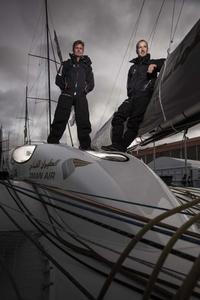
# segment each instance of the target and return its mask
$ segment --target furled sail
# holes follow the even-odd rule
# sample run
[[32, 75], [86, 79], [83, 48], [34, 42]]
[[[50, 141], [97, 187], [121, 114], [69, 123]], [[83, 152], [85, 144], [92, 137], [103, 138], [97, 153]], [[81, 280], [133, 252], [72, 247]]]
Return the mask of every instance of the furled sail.
[[143, 121], [140, 126], [139, 135], [141, 136], [149, 132], [150, 137], [147, 141], [157, 140], [170, 134], [188, 128], [192, 126], [200, 121], [200, 85], [199, 87], [200, 69], [200, 19], [190, 31], [174, 51], [169, 55], [157, 81], [153, 95], [144, 117]]
[[[155, 90], [144, 117], [143, 121], [140, 126], [138, 136], [148, 135], [148, 139], [144, 140], [143, 144], [158, 140], [169, 135], [190, 127], [196, 124], [200, 121], [200, 84], [199, 86], [200, 70], [200, 19], [173, 52], [169, 55], [161, 71], [155, 86]], [[94, 145], [99, 146], [110, 142], [111, 117], [101, 128], [94, 137], [93, 141]]]

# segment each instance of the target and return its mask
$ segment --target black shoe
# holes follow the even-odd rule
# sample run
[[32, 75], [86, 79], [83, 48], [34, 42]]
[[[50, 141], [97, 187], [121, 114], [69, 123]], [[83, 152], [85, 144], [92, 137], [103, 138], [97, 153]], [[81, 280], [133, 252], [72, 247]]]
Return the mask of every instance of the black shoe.
[[91, 147], [92, 146], [87, 147], [83, 147], [79, 146], [79, 149], [83, 151], [94, 151], [96, 150]]
[[58, 141], [48, 141], [47, 139], [47, 143], [50, 144], [60, 144], [60, 142]]
[[122, 146], [113, 144], [106, 146], [102, 146], [101, 149], [105, 151], [110, 151], [121, 152], [125, 152], [125, 150]]

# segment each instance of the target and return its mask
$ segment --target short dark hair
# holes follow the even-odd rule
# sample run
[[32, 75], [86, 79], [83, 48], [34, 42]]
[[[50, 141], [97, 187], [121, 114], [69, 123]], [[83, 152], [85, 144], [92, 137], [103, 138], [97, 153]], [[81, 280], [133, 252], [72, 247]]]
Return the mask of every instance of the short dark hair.
[[139, 45], [141, 42], [145, 42], [148, 48], [148, 42], [146, 40], [142, 39], [138, 41], [136, 45], [136, 52], [138, 55], [138, 49]]
[[74, 48], [78, 45], [81, 44], [84, 48], [84, 42], [81, 40], [78, 40], [74, 41], [72, 49], [73, 49], [74, 52]]

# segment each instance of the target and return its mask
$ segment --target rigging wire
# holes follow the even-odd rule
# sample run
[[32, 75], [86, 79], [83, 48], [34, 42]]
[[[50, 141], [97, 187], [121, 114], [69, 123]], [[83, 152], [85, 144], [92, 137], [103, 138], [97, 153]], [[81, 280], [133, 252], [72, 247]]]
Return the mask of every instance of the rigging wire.
[[[36, 38], [37, 38], [38, 30], [40, 24], [44, 24], [42, 22], [42, 18], [44, 17], [43, 6], [43, 4], [40, 4], [40, 7], [38, 17], [36, 21], [35, 26], [33, 32], [34, 32], [32, 38], [30, 45], [29, 52], [33, 49], [33, 43], [37, 41]], [[40, 21], [41, 18], [41, 23]]]
[[[45, 29], [44, 14], [42, 14], [41, 19], [40, 30], [39, 34], [37, 31], [38, 36], [38, 40], [35, 42], [35, 46], [30, 48], [29, 53], [30, 53], [36, 49], [38, 51], [39, 51], [40, 56], [42, 56], [43, 47], [44, 43], [44, 38], [45, 32], [44, 27]], [[31, 86], [29, 86], [29, 82], [27, 82], [27, 84], [29, 87], [29, 89], [30, 93], [31, 93], [34, 86], [38, 81], [38, 77], [37, 75], [35, 81], [33, 81]], [[38, 63], [38, 65], [40, 65], [40, 61], [42, 62], [41, 58]], [[29, 71], [30, 69], [30, 63], [29, 64]], [[31, 57], [29, 56], [28, 56], [29, 58]], [[29, 61], [30, 62], [30, 58]], [[30, 75], [30, 72], [29, 73]]]
[[[39, 10], [39, 12], [37, 20], [35, 24], [33, 32], [33, 36], [30, 44], [29, 53], [34, 47], [34, 43], [35, 43], [37, 47], [37, 43], [36, 34], [37, 33], [39, 26], [42, 21], [43, 16], [43, 12], [42, 5]], [[30, 58], [28, 54], [28, 57], [26, 69], [26, 86], [28, 86], [29, 88], [30, 74]], [[29, 136], [29, 142], [30, 140], [30, 128], [29, 119], [28, 121], [28, 127], [27, 125], [28, 132], [27, 136]], [[22, 131], [18, 129], [17, 131], [16, 129], [16, 135], [15, 135], [18, 139], [18, 132], [20, 132]], [[20, 121], [19, 124], [19, 126], [21, 126], [20, 123], [23, 121]], [[21, 105], [24, 107], [24, 104]], [[23, 114], [24, 116], [24, 112], [23, 110]], [[24, 118], [19, 118], [22, 119]], [[23, 127], [24, 129], [24, 124]], [[34, 83], [33, 84], [34, 86]]]
[[[171, 253], [180, 257], [194, 262], [195, 261], [195, 257], [186, 253], [181, 252], [178, 250], [174, 250], [172, 249]], [[86, 241], [97, 245], [97, 243], [95, 243], [81, 236], [77, 233], [73, 233], [73, 234], [67, 231], [66, 230], [60, 223], [57, 223], [58, 227], [56, 227], [56, 230], [61, 230], [68, 234], [72, 235], [75, 237], [79, 236], [79, 239], [82, 239]], [[151, 240], [146, 239], [142, 239], [141, 242], [146, 244], [152, 247], [158, 248], [159, 249], [163, 249], [164, 247], [164, 246], [158, 243]], [[22, 212], [21, 209], [17, 209], [10, 206], [4, 203], [0, 202], [1, 205], [11, 210], [24, 216], [27, 213]], [[133, 234], [129, 234], [125, 232], [118, 232], [114, 230], [114, 232], [116, 232], [123, 236], [125, 236], [129, 238], [133, 238], [134, 235]], [[39, 218], [32, 215], [33, 218], [41, 223], [41, 222], [48, 226], [52, 226], [49, 223]], [[177, 271], [171, 270], [172, 271], [176, 273], [177, 273]], [[111, 226], [110, 230], [113, 231]], [[100, 247], [103, 247], [101, 243]], [[109, 249], [113, 251], [115, 250]], [[13, 197], [12, 194], [11, 197]], [[106, 247], [107, 249], [109, 248], [107, 247]]]
[[[169, 240], [156, 263], [148, 282], [147, 286], [144, 293], [143, 300], [148, 300], [152, 291], [157, 278], [159, 273], [160, 267], [161, 269], [169, 253], [169, 251], [175, 244], [179, 238], [188, 228], [194, 224], [194, 222], [199, 221], [200, 219], [200, 213], [194, 216], [181, 226], [180, 227], [174, 234], [170, 240]], [[197, 282], [194, 282], [194, 286], [196, 283]]]
[[[162, 283], [166, 285], [170, 285], [171, 287], [175, 287], [174, 285], [165, 281], [159, 279], [158, 281], [162, 284]], [[161, 287], [161, 290], [158, 286], [158, 291], [163, 294], [163, 293], [166, 294], [166, 290], [163, 290]], [[43, 234], [47, 239], [52, 241], [53, 240], [46, 236], [46, 235], [42, 229], [41, 234]], [[134, 271], [134, 273], [137, 272], [137, 273], [141, 275], [141, 274], [146, 275], [140, 272], [138, 273], [138, 271], [130, 269], [132, 270], [130, 271]], [[29, 209], [25, 207], [27, 211], [28, 211], [30, 216], [33, 217], [29, 210], [27, 210]], [[42, 228], [47, 230], [49, 230], [44, 227]], [[38, 226], [37, 227], [36, 225], [37, 229], [39, 229]], [[56, 244], [54, 241], [53, 243], [56, 245]], [[88, 267], [91, 267], [89, 264]], [[126, 273], [123, 275], [127, 275]], [[23, 202], [22, 205], [24, 206]], [[79, 261], [80, 263], [82, 262], [80, 261]], [[144, 282], [143, 280], [144, 284], [146, 281]], [[30, 221], [32, 222], [31, 219]], [[141, 282], [141, 277], [140, 280]], [[21, 203], [21, 200], [20, 201]], [[104, 261], [105, 263], [105, 260]], [[157, 287], [156, 288], [157, 290]], [[169, 297], [169, 294], [168, 295]]]
[[[74, 190], [69, 189], [65, 189], [66, 192], [71, 192], [76, 194], [80, 194], [80, 195], [92, 197], [102, 199], [116, 202], [123, 203], [135, 206], [150, 208], [158, 210], [166, 211], [170, 210], [168, 208], [160, 207], [152, 205], [142, 203], [138, 202], [130, 201], [119, 199], [114, 198], [100, 195], [83, 192], [79, 192]], [[55, 192], [56, 192], [56, 190], [52, 189], [49, 190]], [[185, 215], [185, 213], [184, 212], [180, 212], [180, 214], [184, 214]], [[186, 214], [187, 215], [192, 215], [190, 214]], [[48, 188], [47, 189], [48, 191]]]
[[[67, 124], [68, 134], [69, 132], [69, 137], [71, 142], [71, 146], [74, 147], [74, 143], [70, 127], [69, 122]], [[51, 12], [51, 10], [49, 7], [49, 13], [50, 21], [52, 25], [53, 29], [54, 27], [54, 32], [56, 31], [55, 28], [56, 28], [54, 24], [53, 19]], [[51, 33], [49, 33], [51, 42], [52, 48], [54, 59], [56, 62], [54, 48], [53, 46], [53, 43], [51, 35]], [[57, 63], [56, 65], [56, 69], [58, 72]]]
[[175, 11], [176, 5], [176, 0], [174, 0], [173, 3], [172, 15], [171, 26], [170, 33], [169, 46], [167, 52], [169, 56], [169, 54], [171, 49], [171, 45], [173, 42], [172, 38], [173, 34], [174, 20]]
[[[164, 66], [162, 72], [158, 87], [158, 95], [160, 106], [162, 113], [164, 121], [167, 121], [167, 117], [166, 116], [164, 107], [162, 101], [162, 93], [161, 95], [162, 87], [162, 83], [164, 76], [166, 68], [168, 58], [171, 51], [171, 46], [174, 40], [174, 38], [178, 25], [182, 11], [184, 4], [184, 0], [183, 0], [179, 13], [175, 27], [174, 32], [173, 31], [174, 24], [174, 20], [176, 4], [176, 0], [174, 0], [173, 4], [172, 17], [171, 25], [170, 36], [169, 46], [167, 50], [167, 58], [165, 62], [164, 61]], [[175, 129], [174, 126], [170, 126], [174, 129]], [[177, 129], [176, 132], [177, 133], [178, 133]]]
[[174, 32], [172, 35], [172, 40], [173, 42], [176, 32], [180, 19], [182, 12], [184, 6], [185, 0], [183, 0], [181, 6], [177, 20], [175, 27]]
[[[99, 125], [101, 125], [102, 121], [104, 116], [107, 109], [107, 107], [111, 100], [113, 93], [114, 90], [118, 79], [124, 63], [126, 57], [128, 53], [129, 49], [131, 46], [133, 40], [134, 40], [137, 33], [138, 28], [140, 19], [142, 14], [143, 8], [145, 4], [146, 0], [143, 0], [137, 19], [132, 32], [127, 46], [124, 54], [120, 65], [114, 80], [109, 97], [107, 101], [106, 100], [105, 109], [103, 111], [102, 115], [99, 122]], [[103, 126], [99, 127], [101, 128]]]
[[[12, 188], [21, 193], [39, 201], [39, 199], [24, 192], [23, 191], [33, 192], [34, 191], [24, 188], [19, 189], [17, 188], [12, 183]], [[149, 222], [150, 219], [137, 215], [133, 214], [130, 214], [130, 217], [133, 217], [143, 222]], [[177, 227], [172, 226], [168, 224], [163, 223], [159, 223], [159, 226], [166, 228], [167, 228], [173, 231], [177, 230]], [[69, 205], [74, 206], [74, 204], [65, 200], [53, 197], [52, 195], [51, 197], [53, 200], [61, 202], [61, 203]], [[191, 232], [186, 233], [189, 234], [191, 236], [199, 238], [199, 234]], [[80, 198], [76, 198], [70, 194], [64, 196], [68, 196], [72, 198], [70, 199], [78, 200], [80, 203], [81, 199]], [[113, 208], [108, 206], [102, 205], [104, 206], [100, 205], [100, 208]], [[87, 203], [89, 202], [86, 202], [87, 206], [89, 204], [93, 206], [98, 206], [92, 203], [94, 202]], [[45, 197], [49, 197], [45, 194], [41, 194], [41, 193], [39, 194]], [[199, 200], [199, 197], [194, 197], [193, 199]], [[8, 186], [9, 185], [4, 183], [6, 182], [2, 183], [6, 186]], [[54, 205], [52, 204], [48, 204], [50, 205], [54, 207]], [[83, 198], [84, 202], [86, 201]], [[120, 211], [123, 213], [120, 209], [119, 213]], [[85, 209], [85, 207], [82, 208]], [[129, 215], [128, 213], [127, 217]], [[52, 192], [51, 189], [50, 191]], [[44, 202], [47, 203], [49, 202]], [[54, 190], [53, 192], [55, 192]], [[168, 210], [167, 212], [169, 212]]]
[[200, 270], [199, 266], [200, 262], [200, 255], [199, 255], [192, 267], [190, 271], [187, 275], [180, 288], [177, 292], [173, 299], [174, 300], [178, 300], [180, 299], [185, 300], [189, 299], [191, 292], [195, 287], [195, 286], [199, 279], [200, 275]]
[[[31, 127], [32, 129], [33, 127], [31, 135], [32, 134], [33, 136], [38, 131], [38, 127], [37, 124], [34, 124], [40, 120], [41, 120], [43, 115], [47, 115], [43, 112], [45, 112], [47, 108], [46, 105], [43, 105], [43, 108], [39, 110], [39, 115], [35, 113], [37, 112], [36, 106], [39, 102], [36, 100], [34, 105], [30, 107], [33, 107], [31, 112], [32, 114], [33, 123]], [[43, 64], [43, 62], [42, 58], [39, 58], [38, 67], [38, 73], [35, 80], [32, 85], [30, 89], [30, 94], [33, 89], [36, 85], [36, 98], [38, 97], [39, 91], [39, 85], [41, 86], [43, 82], [43, 81], [40, 80], [40, 77], [44, 74], [46, 74], [45, 69], [46, 71], [46, 64]], [[45, 57], [45, 50], [43, 45], [45, 45], [46, 41], [45, 29], [44, 14], [42, 16], [42, 20], [41, 33], [40, 35], [41, 39], [39, 44], [39, 46], [40, 44], [39, 53], [41, 57]], [[47, 129], [48, 127], [48, 119], [47, 121]], [[43, 68], [44, 65], [45, 71]], [[41, 88], [44, 90], [44, 87]], [[44, 55], [42, 55], [43, 53], [44, 51]], [[45, 81], [45, 85], [47, 84]]]
[[159, 19], [164, 5], [166, 0], [163, 0], [160, 8], [155, 22], [153, 28], [151, 32], [148, 40], [150, 44], [149, 46], [150, 50], [154, 39], [154, 37], [156, 32]]
[[[34, 188], [37, 194], [41, 201], [41, 202], [45, 208], [46, 212], [47, 210], [48, 217], [52, 226], [53, 230], [57, 236], [58, 239], [62, 242], [66, 244], [66, 241], [60, 236], [58, 232], [54, 226], [54, 222], [56, 222], [57, 225], [60, 225], [60, 223], [55, 220], [53, 216], [49, 213], [47, 205], [43, 202], [43, 198], [41, 196], [37, 187], [37, 185], [33, 185]], [[79, 243], [90, 251], [90, 255], [98, 255], [94, 250], [85, 243], [77, 238], [73, 234], [67, 233], [68, 235], [69, 236], [77, 242]], [[68, 244], [67, 246], [69, 246]]]
[[[49, 33], [51, 45], [52, 50], [55, 63], [56, 70], [58, 73], [58, 68], [57, 66], [55, 54], [54, 50], [53, 43], [50, 31]], [[70, 127], [69, 122], [67, 122], [67, 126], [68, 130], [71, 143], [72, 148], [74, 145], [74, 143]]]
[[[31, 52], [33, 47], [33, 42], [34, 42], [36, 37], [36, 33], [38, 33], [39, 23], [40, 25], [40, 18], [42, 23], [43, 13], [43, 9], [41, 4], [40, 12], [38, 16], [38, 17], [37, 21], [35, 25], [35, 29], [32, 31], [34, 32], [30, 45], [29, 52]], [[30, 68], [30, 58], [28, 54], [27, 70], [26, 77], [26, 85], [29, 86], [29, 82]]]
[[51, 47], [54, 61], [55, 63], [56, 72], [58, 72], [58, 67], [56, 61], [55, 51], [54, 50], [52, 38], [50, 30], [49, 29], [49, 34]]
[[[174, 22], [175, 20], [175, 14], [176, 4], [176, 0], [173, 1], [172, 16], [170, 32], [170, 36], [169, 47], [167, 51], [169, 56], [169, 54], [171, 49], [171, 44], [173, 43], [174, 39], [177, 29], [179, 23], [183, 8], [185, 0], [183, 0], [181, 5], [177, 19], [176, 24]], [[152, 44], [156, 30], [157, 25], [165, 2], [165, 0], [163, 0], [163, 2], [162, 3], [156, 19], [156, 21], [150, 35], [150, 38], [152, 38], [150, 46], [151, 48]], [[165, 117], [164, 109], [161, 104], [161, 110], [162, 108], [164, 120], [166, 120], [166, 115]], [[161, 97], [161, 90], [160, 92], [160, 101], [162, 104]], [[175, 28], [174, 25], [174, 23], [175, 24]], [[161, 89], [161, 87], [159, 88]]]
[[[41, 119], [42, 115], [44, 115], [44, 109], [40, 109], [39, 113], [39, 117], [37, 113], [36, 115], [37, 109], [37, 100], [35, 100], [34, 105], [30, 105], [30, 110], [31, 118], [33, 121], [31, 128], [32, 130], [30, 131], [29, 129], [30, 135], [30, 136], [32, 135], [33, 136], [38, 127], [37, 128], [36, 119], [42, 120]], [[40, 79], [41, 76], [44, 72], [43, 65], [44, 67], [43, 60], [40, 58], [39, 57], [38, 64], [37, 75], [35, 80], [32, 85], [29, 91], [29, 95], [31, 93], [35, 86], [35, 90], [36, 98], [38, 98], [39, 92], [39, 83], [40, 85], [42, 81]], [[42, 56], [44, 49], [43, 44], [44, 46], [45, 40], [45, 27], [43, 19], [42, 19], [41, 34], [41, 39], [39, 45], [40, 45], [39, 50], [39, 55]]]
[[[153, 219], [148, 223], [140, 230], [138, 231], [136, 235], [129, 243], [121, 254], [117, 260], [115, 265], [114, 266], [111, 270], [110, 274], [107, 279], [104, 283], [99, 294], [97, 298], [97, 300], [102, 300], [107, 292], [116, 274], [120, 269], [123, 263], [126, 259], [128, 255], [135, 247], [140, 240], [144, 235], [149, 230], [154, 226], [163, 220], [164, 220], [170, 216], [171, 216], [184, 209], [188, 207], [191, 207], [192, 205], [200, 202], [200, 198], [192, 201], [188, 204], [182, 205], [182, 206], [171, 209], [169, 212], [165, 212], [161, 214]], [[190, 224], [189, 222], [190, 220], [193, 225], [193, 221], [196, 216], [195, 216], [181, 226], [181, 230], [184, 229], [182, 233], [182, 235], [185, 231], [185, 229], [184, 225], [185, 225], [187, 230], [187, 225], [185, 224]], [[169, 255], [170, 251], [169, 251], [165, 254]], [[173, 237], [169, 240], [172, 241]], [[198, 219], [200, 215], [199, 213], [198, 217]]]
[[[61, 211], [65, 212], [77, 217], [94, 224], [98, 226], [102, 227], [106, 229], [117, 233], [121, 235], [125, 236], [129, 238], [133, 238], [135, 236], [134, 235], [118, 228], [116, 228], [107, 224], [100, 222], [97, 221], [93, 219], [89, 218], [81, 217], [83, 216], [76, 213], [71, 212], [61, 207], [47, 202], [43, 200], [43, 202], [39, 199], [27, 194], [24, 194], [27, 196], [35, 200], [35, 199], [42, 203], [43, 203]], [[178, 250], [172, 249], [171, 253], [178, 256], [191, 261], [194, 261], [195, 259], [193, 256], [186, 253], [181, 252]], [[154, 241], [142, 238], [141, 241], [142, 242], [148, 244], [149, 246], [154, 247], [159, 249], [163, 249], [164, 246]], [[13, 190], [17, 190], [14, 188], [13, 187], [13, 183], [11, 186], [6, 185], [7, 188], [12, 188]], [[5, 206], [11, 209], [13, 209], [12, 208], [5, 205], [3, 206]], [[53, 197], [50, 198], [56, 200], [58, 200]], [[17, 191], [20, 192], [20, 190]], [[76, 235], [78, 234], [76, 233], [75, 233]]]
[[[183, 273], [179, 272], [176, 271], [168, 268], [162, 267], [159, 271], [171, 277], [183, 282], [184, 279], [187, 275]], [[129, 256], [126, 257], [135, 262], [142, 263], [140, 264], [145, 265], [148, 267], [152, 269], [154, 269], [155, 264], [153, 263], [151, 263], [129, 255]], [[88, 242], [98, 246], [99, 247], [110, 251], [114, 253], [116, 253], [120, 255], [120, 252], [115, 250], [111, 248], [95, 242], [91, 241], [87, 239]], [[158, 278], [157, 277], [157, 282], [168, 286], [175, 289], [176, 291], [179, 287], [179, 285], [174, 284], [170, 282], [165, 282], [167, 281], [162, 282], [162, 279]], [[192, 294], [198, 297], [200, 294], [195, 292], [191, 291]], [[198, 281], [196, 284], [197, 287], [199, 287]], [[147, 276], [146, 274], [146, 278], [149, 278], [148, 274]], [[176, 272], [176, 276], [175, 274]]]
[[[40, 233], [45, 236], [45, 232], [41, 230], [38, 224], [44, 229], [44, 227], [46, 231], [50, 231], [45, 227], [42, 224], [36, 220], [33, 221], [31, 219], [33, 216], [29, 209], [26, 206], [21, 200], [16, 191], [14, 191], [17, 198], [17, 199], [11, 194], [10, 194], [14, 201], [17, 205], [19, 208], [33, 225], [34, 226], [35, 226]], [[63, 268], [64, 269], [61, 271], [80, 291], [82, 291], [85, 296], [89, 299], [94, 299], [86, 289], [68, 272]], [[56, 260], [54, 258], [54, 263], [48, 256], [46, 252], [47, 259], [48, 258], [54, 264], [58, 267], [57, 268], [61, 270], [58, 266], [60, 266]], [[30, 240], [31, 236], [27, 233], [27, 234], [28, 235]], [[12, 183], [10, 187], [12, 188]], [[37, 223], [35, 225], [34, 221]], [[0, 205], [1, 209], [3, 208]], [[6, 212], [5, 208], [4, 211], [5, 212]], [[7, 215], [9, 218], [8, 214], [7, 212]], [[20, 201], [20, 205], [19, 203]], [[26, 210], [26, 214], [25, 212]], [[56, 261], [56, 265], [55, 263]]]
[[[143, 141], [141, 145], [143, 146], [148, 144], [154, 141], [160, 140], [164, 138], [169, 137], [173, 135], [174, 135], [174, 130], [172, 133], [172, 127], [168, 127], [163, 131], [161, 131], [157, 133], [155, 133], [151, 136], [144, 140]], [[197, 125], [197, 123], [199, 123], [200, 116], [198, 116], [198, 119], [196, 119], [193, 121], [192, 122], [190, 117], [189, 120], [186, 124], [186, 128], [184, 125], [184, 128], [182, 123], [177, 124], [179, 125], [174, 125], [172, 126], [176, 126], [176, 131], [179, 132], [180, 132], [195, 125]]]
[[[15, 192], [16, 195], [21, 204], [28, 213], [28, 216], [25, 212], [25, 215], [28, 219], [39, 231], [43, 236], [51, 242], [60, 250], [73, 259], [74, 259], [85, 266], [89, 267], [91, 270], [91, 268], [97, 272], [99, 271], [99, 270], [87, 264], [73, 255], [68, 252], [61, 247], [44, 232], [47, 231], [51, 236], [55, 237], [50, 231], [39, 222], [35, 225], [35, 223], [30, 219], [34, 217], [33, 216], [29, 209], [27, 208], [21, 200], [17, 193]], [[126, 267], [122, 267], [124, 268], [120, 271], [125, 275], [130, 275], [127, 271], [135, 272], [131, 275], [138, 281], [138, 279], [142, 283], [146, 284], [146, 280], [140, 278], [135, 275], [137, 272], [140, 276], [141, 275], [145, 276], [145, 273], [140, 272], [136, 270], [129, 269]], [[113, 263], [102, 257], [97, 254], [97, 258], [94, 255], [94, 257], [90, 254], [88, 254], [90, 258], [91, 257], [95, 258], [98, 260], [104, 260], [102, 261], [112, 267]], [[126, 283], [122, 281], [118, 281], [118, 283], [120, 283], [137, 291], [141, 293], [143, 290], [139, 289], [135, 289], [135, 287]], [[160, 293], [165, 294], [168, 296], [172, 295], [162, 288], [158, 286], [156, 288]], [[20, 206], [17, 200], [11, 195], [13, 199], [19, 208], [24, 212], [24, 211]], [[66, 244], [66, 240], [62, 240], [64, 241], [61, 241], [61, 244]], [[159, 282], [165, 282], [168, 286], [168, 282], [162, 281], [162, 280]], [[161, 299], [157, 297], [153, 299]], [[69, 247], [69, 243], [67, 243], [68, 248]], [[74, 250], [78, 247], [74, 248], [71, 249]], [[94, 254], [96, 254], [95, 252], [94, 252], [93, 250]], [[81, 254], [85, 254], [87, 253], [83, 253]], [[107, 278], [108, 274], [106, 274]], [[43, 229], [40, 228], [41, 226]], [[39, 227], [38, 226], [39, 223]]]
[[47, 257], [52, 263], [56, 267], [62, 272], [65, 277], [66, 277], [89, 299], [94, 300], [96, 299], [79, 283], [79, 282], [54, 259], [49, 253], [45, 251], [43, 247], [40, 243], [40, 242], [33, 239], [32, 236], [27, 233], [6, 210], [3, 206], [0, 205], [0, 208], [13, 224], [23, 233], [25, 237], [33, 243], [39, 251]]
[[[106, 212], [99, 211], [93, 208], [88, 207], [88, 203], [85, 203], [87, 206], [82, 205], [70, 202], [69, 201], [57, 198], [51, 196], [52, 199], [64, 204], [94, 213], [114, 219], [120, 221], [141, 227], [143, 227], [143, 223], [153, 221], [151, 219], [144, 217], [131, 213], [124, 211], [112, 209], [114, 208], [107, 205], [98, 205], [101, 210], [105, 210], [110, 211], [118, 215], [126, 216], [126, 218], [120, 216], [120, 217], [114, 215]], [[178, 228], [171, 225], [161, 222], [154, 227], [150, 230], [157, 232], [170, 236], [174, 233], [171, 233]], [[192, 232], [188, 232], [180, 238], [191, 243], [200, 244], [199, 234]], [[62, 210], [71, 215], [77, 216], [81, 218], [90, 222], [90, 218], [85, 217], [77, 213], [60, 207], [60, 206], [49, 203], [45, 201], [45, 203], [51, 206]], [[28, 196], [37, 201], [41, 202], [41, 200], [36, 197], [29, 194], [17, 188], [14, 189], [22, 194]], [[188, 203], [181, 206], [181, 211], [191, 206], [190, 203]], [[81, 201], [78, 199], [74, 196], [70, 195], [71, 199]], [[92, 206], [97, 206], [97, 203], [90, 202], [89, 204]], [[195, 198], [196, 203], [199, 203], [200, 199], [199, 197]], [[180, 206], [176, 207], [178, 213], [179, 212]], [[139, 222], [133, 221], [133, 218], [140, 221]], [[160, 229], [159, 227], [163, 227], [169, 230], [164, 229]], [[170, 213], [170, 211], [166, 211], [165, 213]], [[127, 219], [128, 215], [131, 219]], [[8, 185], [4, 183], [5, 186], [9, 186]], [[26, 190], [28, 189], [23, 189]]]
[[[191, 261], [195, 261], [195, 257], [186, 253], [181, 252], [178, 250], [176, 250], [172, 249], [171, 253], [178, 256]], [[164, 246], [154, 241], [146, 239], [142, 239], [141, 242], [155, 248], [163, 250]], [[81, 236], [76, 232], [70, 228], [69, 227], [67, 223], [62, 220], [62, 221], [66, 227], [70, 229], [73, 233], [72, 234], [79, 237], [79, 239], [82, 239], [86, 241], [97, 245], [97, 243], [95, 243]], [[134, 235], [122, 233], [118, 233], [125, 236], [126, 236], [130, 238], [134, 236]], [[63, 228], [63, 226], [59, 224], [57, 225], [60, 226], [61, 226], [62, 230], [64, 230], [66, 232], [65, 228]], [[98, 246], [102, 247], [102, 244]], [[177, 272], [173, 270], [172, 270], [170, 271]]]
[[[164, 66], [162, 70], [161, 77], [159, 81], [158, 88], [158, 97], [164, 121], [167, 121], [167, 119], [164, 108], [162, 101], [162, 93], [161, 95], [162, 87], [162, 83], [165, 72], [167, 61], [167, 60], [164, 62]], [[176, 5], [176, 0], [174, 0], [173, 5], [172, 17], [170, 33], [170, 37], [169, 46], [167, 52], [168, 53], [167, 57], [169, 56], [170, 50], [171, 49], [171, 45], [173, 42], [172, 38], [173, 32], [174, 17]], [[162, 8], [164, 4], [164, 2], [163, 0], [161, 7], [161, 8], [159, 12], [158, 17], [156, 21], [158, 21]]]

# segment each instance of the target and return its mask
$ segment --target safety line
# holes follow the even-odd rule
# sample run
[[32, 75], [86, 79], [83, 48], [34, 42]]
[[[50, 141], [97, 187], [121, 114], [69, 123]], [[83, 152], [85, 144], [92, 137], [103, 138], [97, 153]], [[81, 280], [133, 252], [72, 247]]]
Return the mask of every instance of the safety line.
[[188, 203], [181, 206], [182, 207], [177, 207], [168, 212], [166, 212], [158, 216], [153, 219], [140, 230], [130, 242], [126, 248], [124, 250], [116, 262], [116, 263], [113, 268], [112, 268], [108, 278], [107, 279], [104, 283], [97, 299], [98, 300], [102, 300], [107, 292], [112, 282], [114, 277], [121, 267], [122, 263], [124, 262], [128, 255], [134, 248], [140, 240], [144, 235], [146, 233], [161, 221], [177, 213], [177, 212], [196, 204], [200, 202], [200, 199], [191, 201], [188, 205]]

